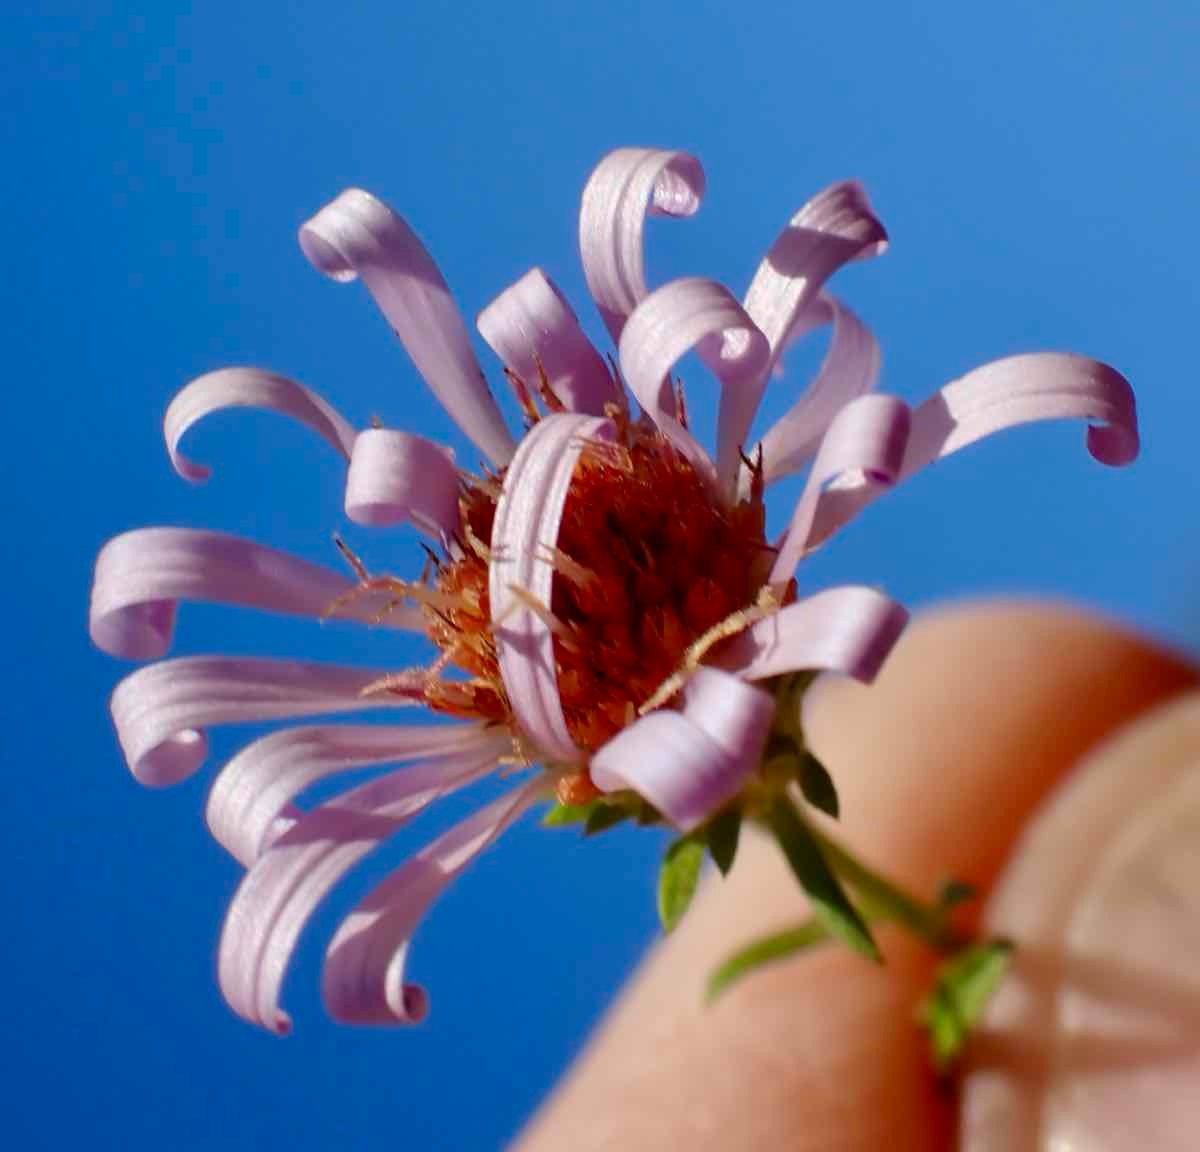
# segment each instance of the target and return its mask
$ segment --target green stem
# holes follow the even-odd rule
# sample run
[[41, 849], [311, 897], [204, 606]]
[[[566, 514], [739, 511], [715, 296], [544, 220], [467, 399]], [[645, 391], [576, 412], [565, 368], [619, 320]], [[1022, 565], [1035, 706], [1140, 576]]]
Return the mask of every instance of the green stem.
[[887, 880], [814, 825], [809, 827], [830, 866], [839, 877], [856, 892], [863, 904], [863, 913], [870, 922], [888, 921], [898, 924], [924, 940], [937, 951], [950, 952], [968, 942], [952, 931], [948, 925], [944, 907], [925, 903]]

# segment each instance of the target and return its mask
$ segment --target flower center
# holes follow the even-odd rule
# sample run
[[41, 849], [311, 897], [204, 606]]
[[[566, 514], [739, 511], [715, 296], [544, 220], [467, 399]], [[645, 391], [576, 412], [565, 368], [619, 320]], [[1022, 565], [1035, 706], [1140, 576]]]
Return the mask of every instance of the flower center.
[[559, 690], [568, 731], [579, 747], [592, 752], [630, 722], [665, 682], [684, 667], [691, 646], [737, 612], [752, 606], [769, 573], [772, 556], [765, 543], [762, 500], [750, 500], [722, 509], [691, 466], [656, 429], [643, 425], [628, 425], [618, 446], [590, 444], [577, 463], [559, 532], [551, 612], [570, 630], [555, 637]]
[[[635, 718], [645, 705], [664, 702], [663, 685], [722, 638], [722, 625], [756, 604], [774, 558], [766, 542], [760, 486], [733, 506], [723, 506], [709, 491], [690, 463], [652, 426], [617, 417], [616, 442], [587, 444], [575, 468], [555, 547], [546, 553], [555, 569], [551, 604], [535, 606], [553, 628], [557, 681], [564, 718], [573, 742], [592, 753]], [[451, 556], [434, 561], [425, 608], [429, 636], [442, 652], [421, 686], [422, 698], [434, 710], [496, 722], [512, 722], [498, 665], [488, 597], [489, 543], [502, 475], [465, 485], [460, 500], [462, 537]], [[446, 676], [452, 665], [464, 675]]]

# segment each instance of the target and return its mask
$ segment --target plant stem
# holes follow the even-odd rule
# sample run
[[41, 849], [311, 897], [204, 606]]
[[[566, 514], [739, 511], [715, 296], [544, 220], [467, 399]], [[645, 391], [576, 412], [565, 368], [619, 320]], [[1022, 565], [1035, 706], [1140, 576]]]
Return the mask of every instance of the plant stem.
[[812, 834], [819, 844], [830, 866], [843, 881], [854, 890], [862, 902], [864, 915], [871, 922], [889, 921], [900, 925], [919, 937], [939, 952], [950, 952], [968, 942], [948, 926], [945, 907], [922, 901], [887, 880], [818, 828], [810, 826]]

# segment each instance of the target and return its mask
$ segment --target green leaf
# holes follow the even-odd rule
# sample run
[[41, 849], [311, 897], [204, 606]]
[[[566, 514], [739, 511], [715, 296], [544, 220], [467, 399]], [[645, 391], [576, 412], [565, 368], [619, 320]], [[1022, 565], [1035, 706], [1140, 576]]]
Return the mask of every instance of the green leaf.
[[961, 1055], [971, 1030], [978, 1021], [986, 1005], [1010, 967], [1013, 945], [1009, 940], [997, 939], [969, 946], [944, 963], [940, 968], [933, 988], [918, 1010], [918, 1016], [929, 1035], [932, 1057], [936, 1067], [943, 1072], [950, 1070]]
[[707, 840], [710, 853], [722, 875], [727, 875], [734, 861], [738, 845], [742, 816], [737, 806], [731, 806], [718, 813], [707, 826]]
[[706, 999], [710, 1003], [739, 979], [765, 965], [785, 959], [829, 939], [829, 934], [821, 922], [814, 918], [790, 929], [761, 938], [732, 955], [710, 974], [706, 989]]
[[687, 835], [673, 842], [666, 852], [660, 872], [658, 890], [658, 912], [665, 932], [670, 933], [682, 918], [688, 907], [697, 887], [705, 849], [704, 840], [693, 835]]
[[864, 919], [852, 903], [824, 855], [818, 842], [791, 801], [783, 795], [775, 800], [767, 814], [767, 821], [812, 906], [814, 914], [830, 934], [838, 937], [856, 951], [878, 962], [882, 961], [878, 947]]
[[584, 832], [584, 836], [592, 836], [616, 825], [631, 817], [633, 813], [629, 808], [612, 804], [598, 803], [592, 807], [586, 818]]
[[563, 827], [586, 822], [600, 801], [593, 801], [587, 804], [577, 805], [572, 805], [557, 803], [550, 807], [543, 816], [541, 822], [544, 827]]
[[825, 766], [808, 750], [804, 750], [798, 765], [798, 781], [805, 799], [819, 810], [836, 819], [839, 815], [839, 800], [833, 780]]
[[988, 1001], [1009, 969], [1014, 948], [1013, 942], [1005, 939], [995, 939], [974, 945], [961, 952], [943, 967], [941, 982], [952, 992], [962, 1018], [969, 1026], [977, 1023]]

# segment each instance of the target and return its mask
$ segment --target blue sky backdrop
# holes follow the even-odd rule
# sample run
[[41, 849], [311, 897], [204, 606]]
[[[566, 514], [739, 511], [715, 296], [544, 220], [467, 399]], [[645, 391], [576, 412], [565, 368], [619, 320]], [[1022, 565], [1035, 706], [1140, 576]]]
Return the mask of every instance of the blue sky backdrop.
[[[3, 133], [7, 431], [3, 501], [7, 622], [3, 922], [4, 1129], [11, 1148], [239, 1149], [493, 1148], [509, 1136], [553, 1081], [655, 931], [651, 888], [660, 839], [618, 832], [586, 845], [526, 823], [481, 862], [418, 933], [411, 972], [432, 990], [433, 1014], [420, 1030], [376, 1032], [333, 1027], [318, 1004], [318, 960], [339, 915], [402, 855], [463, 807], [437, 813], [348, 882], [306, 936], [286, 994], [297, 1030], [283, 1042], [235, 1020], [218, 997], [213, 956], [222, 915], [238, 875], [202, 827], [205, 776], [169, 793], [145, 793], [130, 780], [115, 746], [105, 702], [123, 668], [88, 648], [84, 619], [93, 554], [108, 535], [142, 524], [206, 525], [247, 534], [326, 562], [342, 520], [339, 460], [305, 431], [260, 413], [219, 417], [193, 436], [190, 451], [216, 468], [208, 486], [192, 490], [170, 472], [160, 438], [161, 413], [174, 390], [195, 374], [233, 362], [267, 365], [315, 385], [360, 425], [372, 415], [462, 444], [359, 287], [337, 287], [309, 269], [293, 241], [298, 223], [348, 183], [384, 195], [426, 239], [469, 317], [535, 262], [546, 266], [599, 337], [576, 258], [577, 196], [595, 159], [621, 143], [685, 147], [705, 161], [710, 194], [696, 219], [649, 228], [650, 279], [701, 272], [743, 289], [778, 228], [810, 193], [837, 177], [862, 177], [894, 239], [886, 258], [846, 270], [836, 285], [882, 339], [885, 387], [913, 400], [979, 362], [1023, 349], [1076, 349], [1116, 364], [1138, 388], [1145, 456], [1127, 472], [1105, 471], [1086, 455], [1080, 426], [1016, 432], [931, 470], [875, 507], [804, 571], [805, 583], [875, 582], [916, 607], [964, 594], [1029, 593], [1081, 600], [1186, 644], [1197, 631], [1195, 205], [1200, 201], [1199, 9], [1192, 3], [758, 3], [280, 3], [8, 4], [0, 45]], [[408, 664], [418, 649], [397, 638], [196, 606], [182, 610], [176, 648]], [[366, 557], [376, 568], [415, 569], [410, 539], [401, 534], [373, 542]], [[773, 396], [777, 410], [818, 356], [801, 352]], [[216, 764], [247, 736], [223, 731], [213, 740]]]

